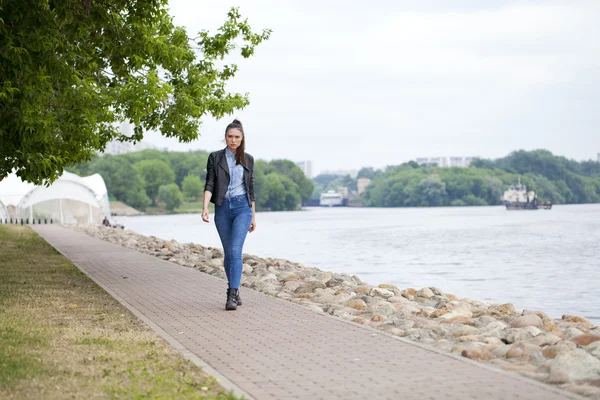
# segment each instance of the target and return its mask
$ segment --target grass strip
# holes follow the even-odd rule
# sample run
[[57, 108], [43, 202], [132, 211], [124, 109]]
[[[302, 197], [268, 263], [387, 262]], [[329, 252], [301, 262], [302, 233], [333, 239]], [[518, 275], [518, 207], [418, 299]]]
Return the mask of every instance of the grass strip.
[[231, 392], [225, 392], [215, 379], [204, 374], [201, 369], [185, 359], [162, 339], [49, 245], [27, 226], [0, 225], [0, 399], [120, 398], [126, 399], [237, 399]]

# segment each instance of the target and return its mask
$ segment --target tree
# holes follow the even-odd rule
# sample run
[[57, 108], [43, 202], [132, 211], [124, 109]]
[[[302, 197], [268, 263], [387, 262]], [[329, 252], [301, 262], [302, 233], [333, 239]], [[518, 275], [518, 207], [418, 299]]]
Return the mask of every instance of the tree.
[[167, 210], [172, 211], [176, 208], [180, 206], [182, 202], [182, 195], [178, 186], [174, 183], [169, 184], [160, 186], [158, 193], [158, 197], [159, 201], [163, 202]]
[[275, 170], [291, 179], [298, 187], [300, 196], [302, 201], [306, 201], [309, 200], [313, 192], [314, 186], [313, 182], [309, 179], [308, 179], [304, 173], [296, 164], [289, 160], [274, 160], [269, 163]]
[[203, 191], [203, 185], [199, 177], [195, 175], [187, 175], [183, 180], [182, 185], [183, 193], [184, 197], [190, 200], [196, 200], [202, 195]]
[[155, 204], [155, 200], [159, 190], [160, 186], [169, 184], [174, 182], [175, 176], [169, 165], [166, 162], [158, 160], [143, 160], [133, 165], [134, 168], [143, 180], [143, 184], [147, 194], [151, 200], [153, 205]]
[[[145, 130], [155, 130], [184, 142], [196, 139], [201, 121], [206, 115], [220, 118], [249, 104], [248, 95], [227, 92], [225, 83], [237, 73], [237, 66], [222, 60], [237, 48], [245, 59], [253, 54], [256, 46], [269, 38], [270, 30], [255, 34], [236, 9], [231, 9], [225, 22], [214, 36], [203, 30], [192, 40], [182, 27], [175, 27], [167, 9], [167, 0], [30, 0], [25, 3], [17, 0], [2, 0], [0, 7], [0, 180], [14, 170], [23, 179], [37, 184], [51, 182], [61, 175], [64, 167], [89, 160], [111, 140], [140, 141]], [[128, 136], [118, 131], [118, 124], [123, 121], [134, 124], [133, 134]]]

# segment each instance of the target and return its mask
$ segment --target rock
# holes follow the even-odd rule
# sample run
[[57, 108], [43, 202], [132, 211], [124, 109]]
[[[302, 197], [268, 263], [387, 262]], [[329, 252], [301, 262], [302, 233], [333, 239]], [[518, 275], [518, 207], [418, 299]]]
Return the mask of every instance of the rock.
[[307, 293], [314, 292], [315, 289], [319, 288], [323, 289], [327, 287], [326, 286], [323, 282], [316, 281], [312, 281], [304, 284], [296, 289], [295, 292], [298, 293]]
[[416, 303], [412, 302], [411, 303], [399, 304], [398, 303], [394, 304], [394, 307], [397, 311], [406, 315], [410, 315], [419, 313], [421, 309]]
[[583, 326], [588, 327], [586, 328], [592, 329], [596, 326], [595, 325], [586, 319], [582, 317], [578, 316], [575, 316], [567, 315], [566, 314], [562, 316], [562, 319], [571, 322], [583, 324]]
[[223, 267], [223, 259], [216, 258], [212, 258], [208, 263], [213, 269], [217, 269], [218, 268]]
[[285, 282], [283, 286], [283, 289], [290, 292], [295, 292], [295, 290], [299, 288], [302, 284], [300, 281], [287, 281], [289, 282]]
[[394, 292], [390, 290], [379, 288], [372, 288], [369, 293], [370, 296], [375, 297], [380, 297], [386, 299], [388, 299], [394, 296]]
[[526, 341], [540, 334], [541, 330], [535, 327], [529, 326], [524, 328], [519, 328], [507, 329], [501, 332], [501, 338], [507, 343], [514, 343]]
[[600, 341], [600, 336], [599, 336], [592, 334], [586, 333], [588, 334], [584, 334], [573, 337], [570, 340], [576, 344], [580, 347], [587, 346], [597, 341]]
[[475, 335], [479, 333], [478, 329], [474, 327], [466, 325], [462, 325], [454, 330], [453, 329], [451, 333], [453, 337], [457, 338], [462, 336]]
[[511, 326], [514, 328], [521, 328], [531, 326], [539, 328], [543, 328], [543, 323], [541, 318], [537, 315], [533, 314], [528, 314], [530, 315], [525, 315], [517, 318], [511, 321]]
[[526, 343], [536, 345], [542, 347], [550, 345], [553, 345], [561, 341], [561, 338], [555, 335], [547, 333], [543, 333], [538, 335], [533, 338], [526, 341]]
[[473, 349], [466, 349], [461, 352], [461, 355], [466, 358], [477, 360], [482, 360], [487, 361], [492, 359], [496, 357], [485, 347], [479, 347], [481, 348]]
[[312, 299], [314, 297], [314, 293], [302, 293], [298, 295], [297, 294], [297, 298], [306, 299]]
[[396, 295], [392, 297], [387, 299], [389, 302], [397, 304], [404, 304], [409, 302], [409, 300], [402, 296], [398, 296]]
[[374, 315], [371, 319], [372, 322], [383, 322], [387, 320], [387, 318], [385, 316], [377, 314], [378, 315]]
[[274, 283], [278, 283], [278, 282], [277, 278], [275, 274], [270, 273], [260, 278], [259, 280], [263, 282], [267, 281], [271, 281]]
[[399, 288], [394, 285], [390, 284], [382, 284], [378, 285], [379, 288], [384, 289], [391, 290], [394, 294], [396, 296], [400, 296], [401, 294], [401, 292]]
[[501, 321], [494, 320], [494, 321], [487, 324], [482, 330], [483, 332], [498, 331], [498, 332], [502, 331], [507, 328], [508, 325]]
[[600, 341], [596, 341], [589, 345], [585, 346], [585, 350], [589, 352], [592, 355], [599, 359], [600, 359]]
[[506, 357], [507, 359], [514, 358], [526, 361], [533, 357], [535, 355], [541, 355], [541, 347], [531, 344], [523, 343], [514, 344], [507, 352]]
[[409, 288], [402, 291], [401, 290], [401, 295], [406, 298], [410, 300], [412, 300], [416, 294], [417, 293], [415, 289], [411, 288]]
[[392, 304], [386, 301], [380, 300], [382, 301], [377, 301], [369, 304], [368, 307], [372, 314], [380, 314], [386, 316], [390, 316], [396, 313], [396, 310]]
[[368, 295], [370, 291], [370, 287], [360, 286], [354, 289], [354, 292], [358, 295]]
[[301, 279], [295, 274], [291, 272], [284, 272], [279, 275], [278, 280], [285, 283], [291, 281], [297, 281]]
[[453, 318], [457, 316], [462, 316], [471, 317], [473, 316], [473, 312], [472, 312], [470, 307], [467, 303], [463, 302], [461, 302], [457, 304], [452, 304], [452, 309], [450, 312], [440, 316], [440, 318], [445, 319], [449, 319]]
[[353, 299], [345, 303], [345, 306], [356, 310], [363, 310], [367, 309], [367, 304], [361, 299]]
[[458, 297], [453, 294], [446, 294], [446, 297], [451, 301], [458, 301]]
[[349, 294], [349, 292], [347, 290], [343, 289], [339, 289], [334, 293], [337, 297], [337, 295], [344, 294]]
[[431, 289], [427, 287], [426, 287], [424, 288], [423, 288], [417, 292], [416, 291], [416, 296], [418, 297], [429, 298], [434, 296], [435, 295]]
[[543, 356], [550, 359], [554, 359], [557, 355], [563, 352], [568, 352], [573, 350], [577, 348], [577, 346], [575, 343], [568, 341], [562, 341], [554, 345], [545, 347], [542, 351]]
[[582, 335], [583, 335], [584, 332], [576, 328], [570, 327], [572, 328], [567, 328], [564, 332], [564, 338], [567, 339], [568, 339]]
[[356, 283], [354, 284], [361, 285], [363, 284], [363, 281], [356, 275], [354, 275], [350, 278]]
[[469, 325], [473, 325], [473, 319], [469, 317], [465, 316], [460, 316], [460, 315], [441, 321], [442, 324], [458, 324]]
[[488, 315], [489, 315], [502, 318], [507, 317], [511, 317], [517, 314], [518, 314], [514, 307], [514, 305], [510, 303], [505, 303], [507, 304], [497, 305], [491, 306], [488, 310]]
[[420, 329], [439, 330], [440, 328], [439, 324], [434, 321], [433, 321], [426, 319], [420, 319], [414, 322], [413, 328]]
[[557, 355], [550, 365], [550, 373], [549, 380], [553, 383], [569, 383], [567, 382], [580, 383], [600, 379], [600, 360], [582, 349], [576, 349], [569, 352], [563, 352]]
[[325, 283], [329, 282], [332, 278], [332, 273], [328, 272], [324, 272], [326, 273], [317, 274], [316, 279], [324, 283]]
[[410, 329], [414, 327], [415, 323], [415, 321], [407, 319], [402, 319], [394, 322], [394, 326], [399, 329], [404, 330]]

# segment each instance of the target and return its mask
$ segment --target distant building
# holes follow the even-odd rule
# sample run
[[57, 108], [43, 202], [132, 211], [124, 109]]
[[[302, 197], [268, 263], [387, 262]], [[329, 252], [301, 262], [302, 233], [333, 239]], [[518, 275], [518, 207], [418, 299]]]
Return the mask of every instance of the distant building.
[[600, 162], [600, 153], [598, 153], [597, 156], [597, 161]]
[[464, 165], [464, 161], [463, 157], [450, 157], [450, 167], [463, 167]]
[[423, 166], [428, 166], [449, 167], [468, 167], [472, 161], [473, 157], [460, 157], [456, 156], [448, 157], [440, 156], [442, 157], [429, 157], [431, 158], [421, 157], [415, 159], [416, 163]]
[[371, 179], [363, 177], [364, 178], [359, 178], [357, 181], [357, 189], [358, 195], [361, 195], [365, 190], [367, 186], [371, 183]]
[[304, 173], [307, 178], [311, 179], [313, 176], [312, 161], [298, 161], [300, 162], [296, 162], [296, 164]]
[[[104, 152], [106, 154], [116, 155], [130, 153], [144, 150], [149, 149], [158, 149], [157, 147], [149, 143], [141, 141], [134, 144], [131, 142], [121, 142], [117, 140], [113, 140], [106, 145]], [[132, 125], [127, 123], [122, 123], [120, 126], [120, 132], [128, 136], [131, 135]]]
[[355, 178], [356, 178], [358, 174], [358, 170], [324, 170], [320, 172], [320, 174], [325, 175], [330, 175], [343, 176], [350, 175], [350, 177]]

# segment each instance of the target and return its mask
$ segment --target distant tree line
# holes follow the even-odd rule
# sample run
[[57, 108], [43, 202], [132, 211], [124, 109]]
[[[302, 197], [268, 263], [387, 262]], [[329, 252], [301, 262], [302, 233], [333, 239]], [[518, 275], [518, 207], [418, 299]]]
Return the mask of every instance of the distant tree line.
[[[519, 149], [506, 157], [494, 160], [475, 159], [469, 168], [453, 167], [449, 168], [423, 167], [413, 161], [399, 165], [389, 166], [382, 170], [364, 168], [359, 171], [357, 178], [365, 177], [373, 180], [360, 197], [365, 206], [380, 207], [462, 206], [483, 205], [500, 205], [503, 192], [520, 177], [529, 190], [534, 190], [541, 201], [550, 201], [554, 204], [600, 203], [600, 163], [592, 161], [579, 162], [555, 155], [546, 150], [524, 151]], [[315, 185], [314, 198], [327, 189], [334, 189], [339, 186], [356, 187], [356, 180], [348, 177], [321, 175], [314, 178]]]
[[[82, 176], [98, 173], [104, 178], [111, 199], [120, 201], [142, 211], [151, 206], [160, 206], [170, 211], [177, 209], [184, 201], [193, 202], [202, 199], [206, 177], [206, 165], [209, 153], [205, 151], [183, 152], [165, 152], [154, 150], [144, 150], [144, 151], [119, 155], [107, 155], [99, 156], [89, 162], [68, 168], [68, 170]], [[313, 190], [313, 184], [294, 163], [288, 160], [274, 160], [270, 162], [255, 160], [255, 186], [257, 210], [289, 211], [297, 209], [302, 201], [308, 200]]]

